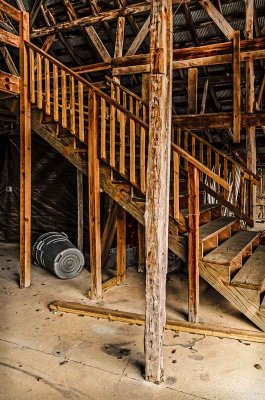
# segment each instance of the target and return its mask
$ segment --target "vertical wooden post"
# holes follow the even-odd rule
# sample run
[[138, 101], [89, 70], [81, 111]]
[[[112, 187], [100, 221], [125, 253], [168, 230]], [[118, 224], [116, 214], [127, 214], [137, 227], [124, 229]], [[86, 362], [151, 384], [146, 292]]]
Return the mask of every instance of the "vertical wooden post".
[[[138, 272], [144, 272], [146, 267], [146, 252], [145, 233], [145, 229], [143, 225], [139, 223], [138, 224]], [[150, 83], [150, 78], [149, 74], [142, 74], [142, 99], [147, 103], [149, 103]], [[144, 122], [147, 122], [146, 108], [143, 104], [144, 109], [143, 110], [143, 118]]]
[[189, 318], [189, 322], [198, 322], [199, 294], [199, 176], [198, 169], [189, 163], [188, 168], [188, 210], [189, 214], [188, 223], [189, 227], [188, 232], [188, 273], [189, 289], [188, 304], [189, 312], [188, 310]]
[[89, 101], [88, 110], [89, 120], [88, 143], [88, 168], [89, 206], [89, 223], [90, 245], [90, 261], [91, 283], [91, 289], [89, 293], [90, 298], [98, 299], [102, 296], [101, 255], [101, 244], [100, 221], [100, 177], [98, 151], [98, 107], [96, 95], [94, 91], [90, 89], [89, 96]]
[[197, 106], [198, 86], [198, 69], [196, 68], [192, 68], [188, 69], [188, 114], [197, 114]]
[[240, 53], [240, 31], [235, 31], [233, 35], [233, 141], [236, 143], [240, 143], [240, 139], [241, 117], [241, 76]]
[[172, 0], [151, 0], [150, 48], [151, 59], [150, 68], [149, 138], [145, 221], [146, 231], [146, 303], [145, 336], [145, 357], [146, 361], [145, 378], [149, 381], [159, 383], [163, 376], [163, 341], [166, 316], [165, 302], [166, 298], [166, 278], [168, 259], [168, 229], [169, 207], [169, 182], [170, 160], [171, 124], [172, 89]]
[[[254, 60], [247, 60], [245, 65], [246, 67], [246, 113], [254, 113], [255, 95], [255, 87]], [[247, 168], [256, 173], [256, 126], [246, 126], [246, 142], [247, 164]], [[253, 39], [254, 13], [254, 4], [253, 0], [246, 0], [246, 13], [245, 36], [246, 39]], [[254, 209], [256, 201], [256, 189], [254, 186], [251, 192], [251, 198], [249, 198], [249, 211], [250, 215], [254, 215]]]
[[81, 171], [77, 169], [77, 219], [78, 223], [77, 228], [77, 246], [79, 250], [83, 252], [83, 213], [84, 209], [83, 194], [83, 175]]
[[125, 279], [126, 269], [126, 212], [122, 207], [118, 206], [117, 211], [117, 284], [119, 284], [123, 283]]
[[20, 16], [20, 77], [21, 81], [20, 96], [20, 286], [24, 288], [30, 286], [31, 251], [31, 113], [29, 97], [29, 78], [28, 51], [25, 44], [25, 40], [29, 40], [29, 15], [25, 12], [21, 12]]

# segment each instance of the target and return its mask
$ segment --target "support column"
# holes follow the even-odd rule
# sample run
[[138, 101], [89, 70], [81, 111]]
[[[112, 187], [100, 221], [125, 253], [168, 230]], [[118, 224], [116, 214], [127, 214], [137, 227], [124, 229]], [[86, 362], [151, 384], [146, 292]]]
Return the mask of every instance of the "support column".
[[28, 90], [29, 85], [28, 58], [27, 49], [25, 45], [25, 40], [29, 40], [29, 17], [27, 12], [21, 12], [20, 21], [20, 77], [21, 81], [20, 96], [20, 287], [24, 288], [30, 286], [31, 252], [31, 113]]
[[191, 164], [188, 164], [188, 211], [189, 215], [188, 220], [188, 270], [189, 296], [188, 303], [189, 313], [189, 322], [198, 322], [199, 300], [199, 217], [200, 213], [199, 208], [199, 174], [198, 169]]
[[84, 208], [83, 193], [83, 175], [81, 171], [77, 169], [77, 219], [78, 223], [77, 228], [77, 246], [79, 250], [83, 252], [83, 215]]
[[[144, 272], [146, 268], [146, 253], [145, 232], [145, 228], [142, 224], [138, 223], [138, 272]], [[149, 104], [150, 82], [150, 75], [148, 74], [142, 74], [142, 94], [141, 96], [144, 101]], [[147, 122], [147, 108], [144, 108], [143, 117], [144, 122]]]
[[150, 48], [150, 93], [149, 116], [149, 137], [145, 220], [146, 232], [146, 250], [147, 254], [146, 263], [146, 309], [145, 332], [145, 356], [146, 362], [145, 377], [148, 381], [159, 383], [163, 376], [163, 342], [166, 314], [165, 304], [166, 298], [166, 280], [168, 257], [168, 229], [169, 207], [169, 183], [170, 161], [171, 126], [172, 88], [172, 0], [151, 0]]
[[[255, 95], [255, 83], [254, 64], [254, 60], [247, 60], [245, 64], [246, 72], [246, 113], [254, 113]], [[247, 164], [247, 168], [256, 174], [256, 126], [247, 126], [246, 131], [246, 142]], [[254, 0], [245, 0], [246, 6], [246, 14], [245, 37], [247, 39], [253, 39], [254, 15]], [[249, 198], [249, 211], [250, 215], [254, 220], [254, 212], [256, 200], [256, 187], [254, 186], [250, 194], [251, 198]]]
[[100, 220], [100, 177], [98, 151], [98, 106], [96, 96], [93, 90], [90, 90], [89, 97], [89, 104], [88, 109], [90, 118], [89, 119], [88, 148], [88, 175], [89, 199], [88, 197], [89, 205], [89, 224], [90, 246], [90, 266], [91, 288], [88, 296], [93, 299], [99, 299], [102, 295], [102, 282], [101, 259], [101, 243]]

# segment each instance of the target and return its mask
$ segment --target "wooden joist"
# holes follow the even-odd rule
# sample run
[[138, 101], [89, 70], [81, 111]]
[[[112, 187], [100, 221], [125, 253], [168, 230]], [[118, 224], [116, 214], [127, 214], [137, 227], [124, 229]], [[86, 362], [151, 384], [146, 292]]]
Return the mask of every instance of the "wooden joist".
[[20, 40], [18, 35], [12, 34], [14, 33], [8, 32], [6, 31], [1, 28], [0, 29], [0, 43], [2, 43], [13, 46], [18, 48], [20, 44]]
[[[250, 331], [233, 328], [227, 328], [220, 326], [212, 325], [208, 324], [192, 323], [184, 321], [175, 320], [167, 320], [165, 327], [168, 330], [183, 332], [194, 334], [198, 334], [217, 337], [261, 343], [265, 343], [265, 334], [257, 331]], [[95, 318], [108, 319], [106, 320], [131, 324], [144, 325], [145, 321], [145, 318], [143, 314], [139, 314], [108, 309], [76, 303], [72, 303], [61, 301], [54, 301], [49, 306], [49, 310], [56, 312], [63, 312]]]
[[[178, 125], [183, 126], [188, 129], [199, 129], [204, 130], [217, 128], [222, 129], [228, 129], [233, 127], [233, 114], [229, 112], [221, 112], [219, 113], [200, 114], [194, 115], [179, 115], [173, 117], [173, 121]], [[244, 127], [253, 125], [258, 126], [265, 126], [265, 112], [256, 112], [254, 113], [241, 114], [241, 126]]]
[[[31, 38], [34, 38], [49, 35], [61, 31], [65, 31], [81, 27], [94, 25], [100, 22], [106, 22], [114, 20], [120, 17], [126, 17], [134, 15], [143, 14], [150, 12], [151, 8], [151, 4], [147, 2], [141, 2], [143, 3], [138, 3], [127, 6], [121, 8], [108, 11], [102, 12], [97, 15], [80, 18], [72, 21], [59, 23], [52, 27], [50, 27], [35, 29], [32, 31]], [[175, 4], [183, 3], [187, 3], [191, 0], [173, 0], [172, 3]]]
[[20, 19], [20, 11], [18, 10], [14, 7], [6, 2], [2, 0], [0, 0], [0, 10], [8, 15], [13, 19], [17, 21], [21, 20]]

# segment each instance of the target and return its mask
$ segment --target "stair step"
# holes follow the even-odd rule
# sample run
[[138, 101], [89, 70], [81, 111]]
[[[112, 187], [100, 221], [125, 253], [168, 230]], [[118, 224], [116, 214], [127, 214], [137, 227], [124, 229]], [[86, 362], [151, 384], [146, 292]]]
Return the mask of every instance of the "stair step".
[[259, 245], [247, 261], [236, 275], [231, 282], [232, 285], [238, 287], [256, 290], [263, 291], [265, 290], [265, 245]]
[[[214, 210], [220, 207], [220, 205], [216, 204], [200, 204], [200, 214], [204, 213], [205, 212]], [[185, 208], [180, 210], [180, 212], [186, 217], [188, 217], [189, 211], [188, 213], [188, 208]]]
[[238, 218], [234, 217], [220, 217], [200, 227], [200, 241], [202, 242], [211, 238], [219, 233], [221, 233], [224, 228], [227, 228], [231, 226], [236, 222], [238, 221]]
[[258, 245], [259, 241], [259, 233], [251, 231], [240, 231], [235, 233], [231, 238], [227, 240], [219, 246], [203, 257], [203, 261], [206, 263], [225, 265], [231, 266], [230, 272], [237, 270], [242, 266], [242, 262], [245, 257], [251, 254], [252, 250], [252, 246]]

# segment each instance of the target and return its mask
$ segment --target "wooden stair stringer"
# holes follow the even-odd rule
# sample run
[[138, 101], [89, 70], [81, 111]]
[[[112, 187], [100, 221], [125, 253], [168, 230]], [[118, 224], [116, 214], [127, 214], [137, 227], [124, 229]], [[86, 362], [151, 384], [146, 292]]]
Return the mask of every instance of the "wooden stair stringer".
[[200, 264], [200, 276], [209, 284], [214, 288], [234, 306], [249, 319], [258, 327], [265, 332], [265, 313], [260, 311], [260, 295], [258, 291], [253, 290], [234, 287], [229, 284], [228, 278], [218, 264], [214, 264], [204, 263], [201, 259]]

